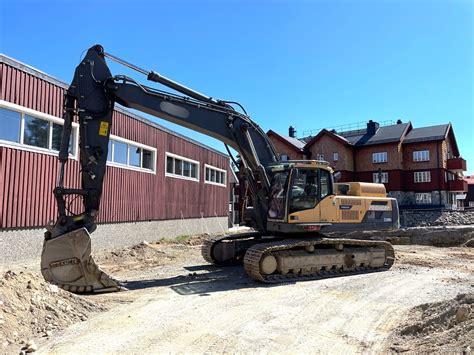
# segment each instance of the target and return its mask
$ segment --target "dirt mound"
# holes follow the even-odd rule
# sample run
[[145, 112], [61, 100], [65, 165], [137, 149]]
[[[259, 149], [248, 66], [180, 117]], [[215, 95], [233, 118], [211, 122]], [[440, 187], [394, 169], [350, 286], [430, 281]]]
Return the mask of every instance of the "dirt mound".
[[0, 276], [0, 338], [2, 342], [2, 353], [18, 353], [21, 347], [25, 346], [29, 339], [51, 336], [55, 332], [77, 322], [86, 320], [91, 313], [106, 310], [105, 306], [90, 300], [85, 296], [80, 296], [61, 290], [57, 286], [46, 283], [38, 273], [22, 272], [17, 273], [9, 271]]
[[474, 347], [474, 293], [468, 294], [460, 294], [454, 299], [442, 302], [424, 304], [413, 308], [408, 317], [407, 322], [396, 330], [390, 350], [398, 352], [413, 351], [420, 353], [469, 353]]
[[147, 242], [143, 242], [133, 246], [113, 249], [112, 251], [103, 254], [97, 257], [94, 257], [97, 263], [108, 272], [114, 272], [126, 270], [134, 270], [146, 267], [162, 265], [174, 257], [158, 249], [158, 244], [150, 244]]
[[206, 235], [199, 235], [195, 236], [179, 236], [175, 239], [162, 239], [156, 242], [152, 243], [145, 241], [139, 244], [132, 246], [114, 249], [110, 252], [106, 252], [94, 258], [99, 265], [106, 271], [111, 273], [127, 270], [135, 270], [146, 267], [160, 266], [176, 258], [176, 256], [172, 249], [175, 248], [179, 249], [184, 247], [201, 245], [204, 239], [210, 237]]

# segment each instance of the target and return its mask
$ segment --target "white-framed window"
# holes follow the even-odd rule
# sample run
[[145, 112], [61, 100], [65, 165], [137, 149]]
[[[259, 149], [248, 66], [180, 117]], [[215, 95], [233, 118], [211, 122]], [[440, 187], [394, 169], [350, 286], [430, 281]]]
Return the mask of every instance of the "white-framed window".
[[431, 176], [430, 171], [420, 171], [418, 172], [414, 172], [414, 182], [417, 183], [431, 182]]
[[324, 154], [320, 154], [322, 153], [318, 154], [317, 155], [317, 160], [322, 161], [324, 161]]
[[[64, 123], [63, 119], [8, 102], [0, 99], [0, 145], [18, 149], [48, 154], [57, 156], [60, 148], [63, 127]], [[73, 122], [69, 146], [69, 154], [71, 158], [77, 159], [78, 155], [78, 150], [77, 146], [79, 130], [79, 124]]]
[[339, 157], [338, 152], [334, 152], [333, 155], [333, 161], [338, 161], [339, 159]]
[[165, 172], [166, 170], [165, 176], [195, 181], [199, 181], [199, 170], [200, 162], [168, 152], [166, 152], [166, 156], [165, 165], [166, 163]]
[[205, 165], [205, 183], [217, 185], [225, 187], [226, 186], [227, 178], [227, 174], [226, 170], [220, 169], [210, 165], [206, 164]]
[[373, 163], [383, 163], [387, 162], [387, 152], [376, 152], [372, 154], [372, 159]]
[[379, 173], [377, 172], [378, 173], [373, 173], [373, 182], [376, 183], [388, 183], [388, 172], [381, 172], [381, 181], [379, 181]]
[[107, 165], [150, 173], [156, 173], [156, 148], [136, 142], [117, 136], [111, 134], [108, 148]]
[[430, 159], [430, 154], [429, 150], [424, 150], [420, 151], [413, 151], [413, 161], [416, 162], [429, 161]]
[[415, 193], [415, 198], [416, 204], [431, 204], [431, 193]]
[[283, 161], [287, 161], [289, 160], [289, 156], [286, 154], [281, 154], [280, 156], [280, 160]]

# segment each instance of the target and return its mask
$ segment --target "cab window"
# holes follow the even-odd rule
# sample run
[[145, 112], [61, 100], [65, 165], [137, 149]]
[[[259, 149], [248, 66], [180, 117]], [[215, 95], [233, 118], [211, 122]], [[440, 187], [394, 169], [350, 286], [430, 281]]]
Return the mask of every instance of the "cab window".
[[307, 209], [311, 209], [315, 207], [317, 203], [327, 196], [332, 194], [331, 180], [329, 171], [321, 169], [295, 169], [292, 174], [290, 194], [289, 213]]

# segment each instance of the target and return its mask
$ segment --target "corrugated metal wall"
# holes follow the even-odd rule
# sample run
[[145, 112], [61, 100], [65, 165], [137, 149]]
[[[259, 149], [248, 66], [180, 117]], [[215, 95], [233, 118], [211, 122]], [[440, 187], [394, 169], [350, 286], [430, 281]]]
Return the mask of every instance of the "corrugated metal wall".
[[[177, 136], [163, 131], [120, 112], [115, 112], [112, 128], [112, 134], [157, 148], [156, 167], [156, 175], [115, 167], [108, 167], [105, 179], [99, 222], [114, 222], [173, 219], [179, 218], [227, 216], [229, 189], [204, 183], [204, 164], [209, 164], [219, 168], [228, 170], [228, 158]], [[4, 147], [0, 147], [0, 228], [40, 227], [56, 217], [57, 212], [52, 191], [55, 186], [58, 168], [58, 162], [55, 156]], [[4, 63], [0, 63], [0, 99], [58, 117], [62, 117], [62, 101], [64, 88]], [[165, 177], [165, 152], [171, 152], [200, 162], [200, 181], [196, 182], [169, 177]], [[66, 182], [68, 187], [79, 187], [80, 181], [78, 161], [69, 160], [66, 172]], [[80, 210], [80, 200], [76, 199], [70, 208], [76, 211]]]

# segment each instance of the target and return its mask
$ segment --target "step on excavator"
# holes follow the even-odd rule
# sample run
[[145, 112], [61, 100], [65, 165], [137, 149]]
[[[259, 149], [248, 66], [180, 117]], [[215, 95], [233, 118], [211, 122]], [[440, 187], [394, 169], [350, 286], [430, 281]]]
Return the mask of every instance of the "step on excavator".
[[[356, 237], [347, 238], [331, 237], [331, 232], [399, 229], [399, 215], [396, 199], [388, 198], [383, 184], [354, 182], [348, 183], [335, 183], [337, 176], [327, 162], [314, 160], [282, 160], [268, 136], [247, 114], [239, 103], [211, 98], [165, 77], [156, 72], [142, 69], [104, 51], [103, 46], [95, 45], [89, 49], [77, 68], [64, 99], [64, 124], [59, 155], [60, 164], [57, 185], [53, 191], [58, 209], [58, 218], [47, 226], [41, 260], [41, 270], [45, 280], [71, 292], [88, 293], [117, 291], [125, 289], [121, 283], [101, 270], [92, 258], [90, 234], [96, 229], [106, 165], [114, 104], [138, 110], [213, 137], [223, 142], [232, 159], [230, 147], [238, 153], [241, 159], [239, 174], [249, 189], [252, 207], [248, 209], [249, 221], [253, 232], [210, 238], [203, 243], [202, 254], [206, 261], [218, 265], [242, 264], [249, 277], [265, 283], [294, 281], [387, 270], [394, 263], [394, 250], [390, 243]], [[68, 151], [72, 122], [76, 117], [80, 125], [80, 144], [81, 188], [64, 187], [64, 173], [68, 158]], [[144, 85], [125, 75], [112, 75], [106, 62], [106, 58], [146, 75], [147, 79], [180, 93], [171, 93]], [[82, 198], [81, 213], [70, 213], [67, 202], [76, 197]]]

